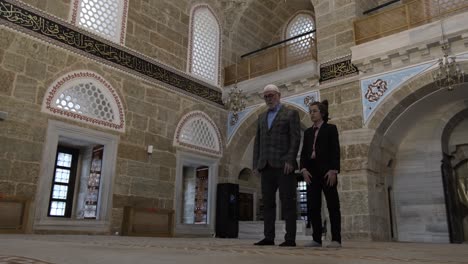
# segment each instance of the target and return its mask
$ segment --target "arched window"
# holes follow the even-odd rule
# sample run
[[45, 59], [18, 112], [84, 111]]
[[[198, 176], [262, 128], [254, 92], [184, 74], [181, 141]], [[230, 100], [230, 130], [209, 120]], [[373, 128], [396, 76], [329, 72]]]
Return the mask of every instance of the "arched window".
[[[303, 36], [293, 40], [288, 43], [288, 62], [292, 62], [303, 59], [308, 58], [311, 56], [315, 56], [316, 52], [315, 37], [315, 32]], [[295, 15], [290, 21], [287, 25], [285, 33], [285, 40], [311, 31], [315, 29], [315, 24], [313, 16], [309, 13], [302, 12]]]
[[121, 131], [125, 131], [124, 122], [124, 114], [121, 102], [118, 95], [108, 82], [102, 77], [96, 73], [88, 71], [75, 71], [67, 74], [56, 80], [49, 88], [44, 99], [42, 107], [42, 111], [71, 119]]
[[217, 156], [222, 156], [222, 146], [220, 133], [218, 128], [208, 115], [200, 111], [194, 111], [187, 114], [182, 118], [177, 127], [174, 140], [174, 146], [181, 146], [198, 152], [202, 152]]
[[117, 43], [124, 44], [127, 15], [128, 5], [128, 0], [73, 0], [72, 11], [72, 17], [71, 22], [76, 25], [80, 26], [100, 35]]
[[219, 77], [220, 37], [220, 26], [217, 19], [209, 7], [205, 5], [200, 5], [193, 8], [191, 15], [190, 38], [188, 66], [188, 71], [206, 81], [214, 84], [218, 84]]

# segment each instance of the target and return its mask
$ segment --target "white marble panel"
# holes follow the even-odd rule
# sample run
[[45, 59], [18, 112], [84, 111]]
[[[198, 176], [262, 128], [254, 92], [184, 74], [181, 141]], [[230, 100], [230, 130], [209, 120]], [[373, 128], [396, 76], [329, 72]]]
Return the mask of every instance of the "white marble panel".
[[459, 124], [457, 126], [453, 131], [450, 137], [449, 142], [449, 146], [454, 146], [468, 143], [468, 119], [465, 119]]
[[404, 133], [399, 133], [398, 150], [395, 157], [395, 166], [393, 172], [393, 205], [395, 209], [395, 220], [397, 228], [397, 240], [402, 241], [444, 243], [449, 242], [448, 226], [446, 214], [444, 192], [440, 168], [442, 156], [441, 138], [444, 124], [441, 120], [438, 112], [427, 111], [426, 115], [413, 120], [413, 125], [405, 127]]

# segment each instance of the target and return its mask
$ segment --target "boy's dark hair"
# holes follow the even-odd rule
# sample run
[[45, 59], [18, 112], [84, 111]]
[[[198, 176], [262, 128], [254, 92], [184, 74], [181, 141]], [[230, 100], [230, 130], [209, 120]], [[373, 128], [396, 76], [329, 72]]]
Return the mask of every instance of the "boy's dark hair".
[[326, 122], [329, 120], [328, 104], [328, 100], [324, 100], [321, 102], [316, 101], [311, 104], [311, 106], [316, 105], [317, 105], [322, 116], [323, 121]]

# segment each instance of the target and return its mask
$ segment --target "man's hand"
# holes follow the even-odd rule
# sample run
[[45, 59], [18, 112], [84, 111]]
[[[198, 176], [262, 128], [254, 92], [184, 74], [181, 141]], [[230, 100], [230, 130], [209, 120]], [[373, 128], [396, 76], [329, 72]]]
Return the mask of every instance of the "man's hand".
[[293, 173], [294, 167], [292, 165], [287, 162], [285, 162], [284, 169], [284, 173], [285, 175], [289, 175], [292, 171]]
[[326, 181], [328, 186], [334, 186], [336, 184], [337, 180], [337, 175], [336, 171], [329, 170], [326, 174], [325, 177]]
[[307, 184], [310, 184], [312, 179], [312, 176], [308, 170], [304, 169], [303, 168], [302, 175]]
[[261, 174], [258, 169], [254, 169], [253, 172], [252, 170], [253, 176], [260, 176]]

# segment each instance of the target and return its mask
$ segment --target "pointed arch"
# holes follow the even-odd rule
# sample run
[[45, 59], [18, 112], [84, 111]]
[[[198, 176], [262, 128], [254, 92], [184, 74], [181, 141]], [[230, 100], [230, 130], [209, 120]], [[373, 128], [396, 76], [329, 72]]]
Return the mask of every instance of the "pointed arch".
[[194, 111], [188, 113], [182, 117], [176, 129], [176, 132], [174, 138], [173, 145], [177, 147], [183, 147], [193, 151], [200, 152], [207, 154], [214, 155], [219, 157], [222, 156], [223, 150], [221, 136], [218, 128], [212, 119], [205, 113], [201, 111]]
[[[255, 136], [256, 131], [259, 117], [263, 112], [267, 111], [266, 105], [262, 105], [250, 113], [240, 125], [236, 131], [233, 135], [226, 149], [231, 155], [231, 160], [241, 160], [246, 148], [248, 147], [244, 142], [250, 142], [249, 140]], [[311, 126], [312, 124], [308, 114], [302, 109], [296, 105], [283, 101], [281, 102], [285, 106], [298, 111], [301, 124], [301, 129], [305, 130], [306, 128]]]
[[95, 72], [82, 70], [83, 71], [72, 71], [62, 76], [52, 83], [48, 89], [42, 105], [42, 111], [54, 115], [98, 126], [123, 132], [125, 131], [125, 120], [123, 108], [120, 98], [114, 88], [101, 76]]

